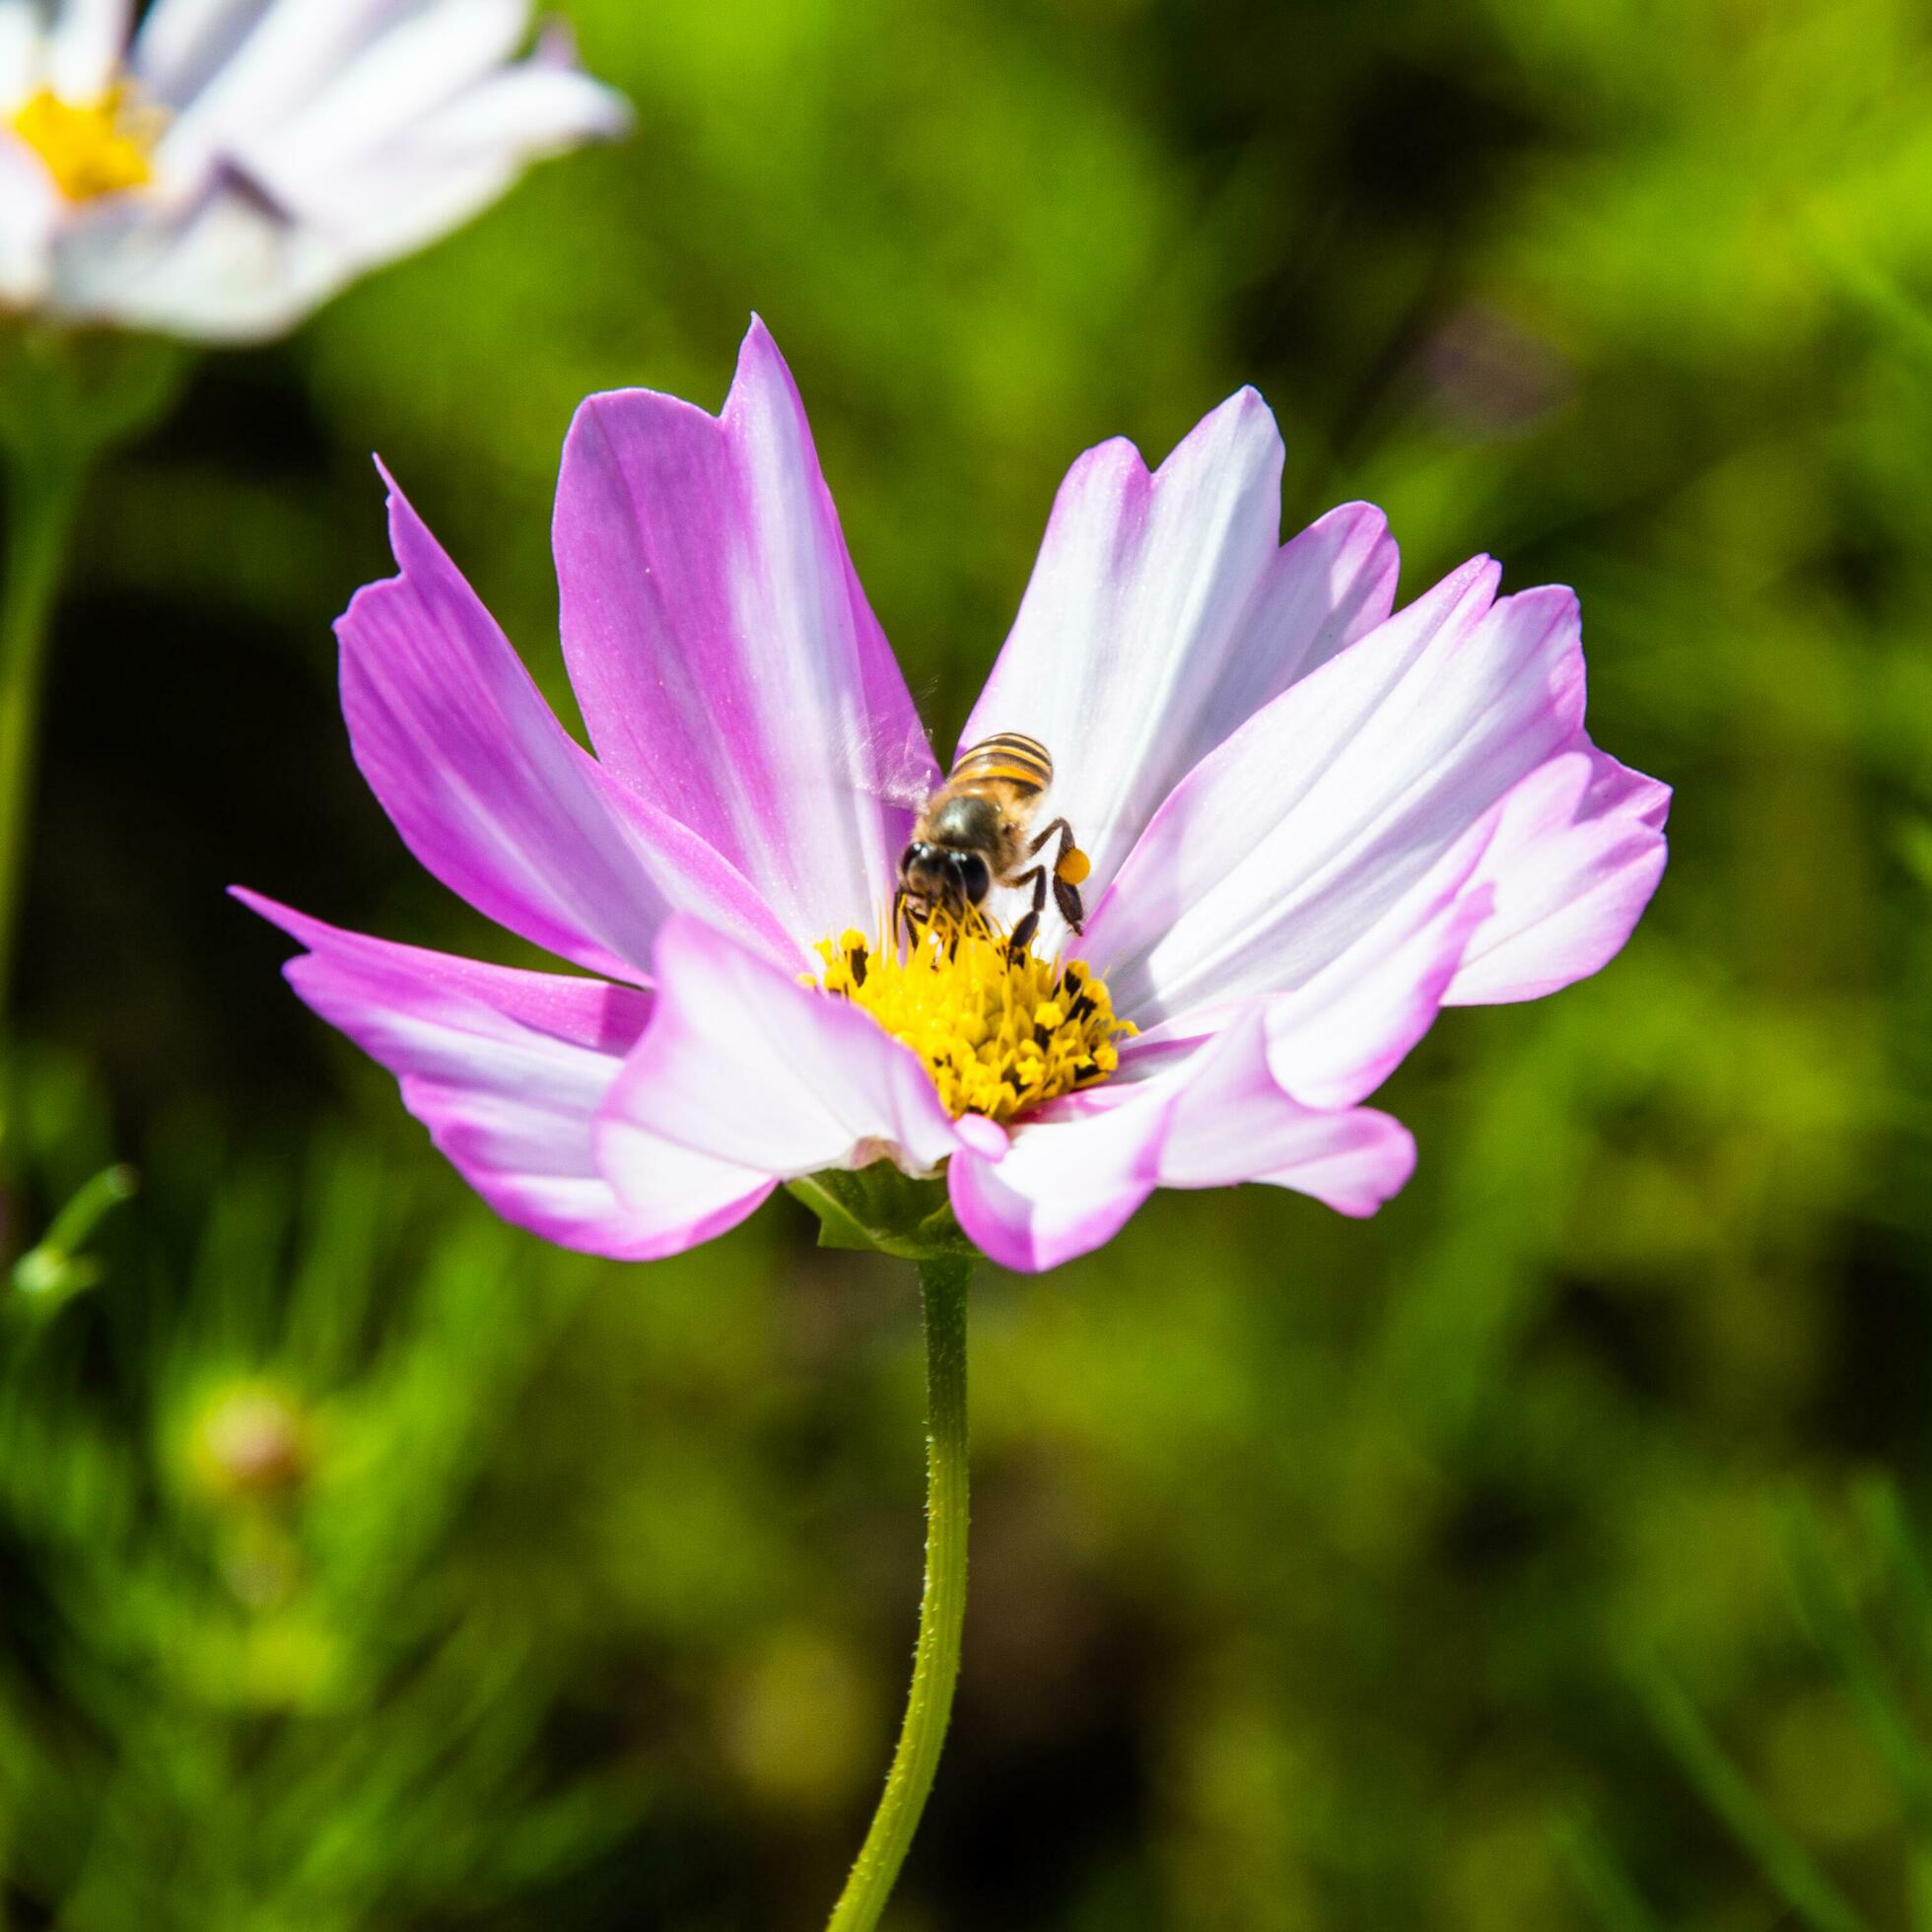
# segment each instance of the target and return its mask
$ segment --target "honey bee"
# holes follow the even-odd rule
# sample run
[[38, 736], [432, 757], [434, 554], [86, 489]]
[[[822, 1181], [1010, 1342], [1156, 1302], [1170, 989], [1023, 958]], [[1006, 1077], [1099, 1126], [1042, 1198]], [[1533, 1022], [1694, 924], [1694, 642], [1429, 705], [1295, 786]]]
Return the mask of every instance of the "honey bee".
[[[943, 786], [927, 800], [900, 862], [892, 919], [896, 932], [908, 907], [931, 912], [944, 906], [960, 911], [981, 906], [994, 884], [1032, 890], [1031, 907], [1014, 929], [1009, 943], [1015, 954], [1026, 950], [1038, 930], [1050, 882], [1062, 918], [1076, 934], [1082, 930], [1083, 908], [1078, 888], [1089, 866], [1066, 818], [1058, 817], [1029, 839], [1033, 812], [1054, 777], [1051, 755], [1037, 740], [1016, 732], [1003, 732], [980, 741], [962, 753]], [[1052, 860], [1021, 869], [1026, 860], [1037, 859], [1056, 836], [1060, 842]]]

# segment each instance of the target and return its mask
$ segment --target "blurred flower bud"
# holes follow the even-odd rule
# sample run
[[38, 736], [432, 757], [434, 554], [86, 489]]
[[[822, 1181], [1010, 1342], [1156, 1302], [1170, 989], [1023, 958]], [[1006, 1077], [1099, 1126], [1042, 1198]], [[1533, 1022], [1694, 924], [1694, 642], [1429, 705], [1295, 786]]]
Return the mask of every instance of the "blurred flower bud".
[[288, 1495], [302, 1485], [312, 1464], [312, 1431], [309, 1416], [287, 1392], [267, 1384], [243, 1383], [221, 1388], [203, 1404], [193, 1422], [188, 1442], [189, 1466], [198, 1488], [216, 1500], [264, 1500]]

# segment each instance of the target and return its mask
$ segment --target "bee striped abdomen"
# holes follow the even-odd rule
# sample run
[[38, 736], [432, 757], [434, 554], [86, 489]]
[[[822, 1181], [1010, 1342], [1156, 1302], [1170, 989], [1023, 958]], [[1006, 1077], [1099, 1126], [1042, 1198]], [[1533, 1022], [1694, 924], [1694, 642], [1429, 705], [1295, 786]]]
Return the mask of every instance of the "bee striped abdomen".
[[958, 759], [947, 782], [952, 785], [998, 782], [1009, 785], [1026, 796], [1042, 793], [1052, 784], [1053, 762], [1044, 744], [1021, 733], [1008, 732], [993, 735], [968, 748]]

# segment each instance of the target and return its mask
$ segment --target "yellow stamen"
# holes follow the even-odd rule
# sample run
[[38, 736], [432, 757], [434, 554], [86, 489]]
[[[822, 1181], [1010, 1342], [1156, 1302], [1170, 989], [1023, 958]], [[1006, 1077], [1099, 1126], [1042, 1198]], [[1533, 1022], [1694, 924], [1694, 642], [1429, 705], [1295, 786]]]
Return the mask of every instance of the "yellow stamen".
[[1114, 1014], [1107, 986], [1079, 961], [1058, 964], [1028, 952], [1014, 955], [1007, 937], [975, 913], [961, 920], [942, 910], [917, 922], [910, 944], [877, 943], [852, 929], [817, 947], [826, 969], [816, 985], [863, 1009], [924, 1061], [945, 1107], [955, 1117], [973, 1112], [1002, 1123], [1057, 1096], [1105, 1080], [1120, 1064], [1116, 1042], [1137, 1030]]
[[152, 177], [149, 155], [154, 131], [152, 116], [129, 113], [125, 90], [116, 85], [90, 103], [72, 103], [42, 87], [10, 117], [13, 131], [39, 155], [64, 197], [76, 203], [145, 185]]

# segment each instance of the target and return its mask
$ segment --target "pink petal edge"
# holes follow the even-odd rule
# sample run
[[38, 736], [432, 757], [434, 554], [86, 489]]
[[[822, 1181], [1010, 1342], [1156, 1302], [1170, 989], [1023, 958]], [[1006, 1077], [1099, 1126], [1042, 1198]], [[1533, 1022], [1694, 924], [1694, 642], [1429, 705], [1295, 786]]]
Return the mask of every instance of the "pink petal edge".
[[565, 732], [499, 627], [385, 471], [397, 576], [363, 587], [339, 622], [342, 703], [358, 766], [408, 846], [426, 868], [487, 916], [576, 964], [620, 979], [643, 980], [657, 930], [676, 910], [696, 910], [777, 959], [791, 960], [797, 950], [742, 877], [702, 841], [621, 786]]
[[309, 948], [286, 964], [285, 976], [304, 1002], [398, 1077], [403, 1102], [468, 1183], [500, 1216], [559, 1245], [630, 1262], [662, 1258], [719, 1235], [747, 1216], [772, 1190], [768, 1179], [667, 1144], [634, 1148], [635, 1183], [622, 1201], [595, 1169], [591, 1145], [592, 1117], [652, 1013], [652, 993], [611, 983], [500, 967], [341, 931], [239, 886], [233, 896]]
[[1078, 457], [1061, 486], [1019, 612], [966, 729], [962, 745], [1002, 729], [1040, 737], [1061, 762], [1049, 807], [1068, 816], [1093, 863], [1094, 893], [1104, 890], [1163, 798], [1188, 772], [1267, 702], [1390, 614], [1398, 557], [1379, 510], [1346, 504], [1280, 544], [1282, 445], [1266, 402], [1248, 387], [1208, 414], [1151, 474], [1136, 447], [1120, 438]]
[[1368, 1215], [1406, 1184], [1415, 1163], [1413, 1138], [1397, 1120], [1369, 1109], [1307, 1108], [1280, 1089], [1271, 1072], [1263, 1017], [1253, 1012], [1168, 1070], [1141, 1083], [1100, 1090], [1074, 1104], [1059, 1103], [1014, 1132], [1006, 1156], [996, 1165], [962, 1151], [949, 1167], [949, 1192], [961, 1226], [992, 1259], [1022, 1272], [1041, 1272], [1102, 1245], [1118, 1231], [1157, 1186], [1202, 1190], [1256, 1180], [1309, 1194], [1346, 1215]]
[[1108, 979], [1118, 1007], [1146, 1026], [1204, 1007], [1296, 990], [1349, 951], [1484, 823], [1512, 787], [1568, 742], [1580, 726], [1584, 692], [1573, 596], [1543, 588], [1493, 602], [1494, 565], [1478, 559], [1289, 689], [1194, 769], [1161, 807], [1088, 924], [1087, 954]]
[[1497, 832], [1472, 881], [1493, 891], [1493, 915], [1478, 929], [1443, 1000], [1448, 1004], [1499, 1003], [1543, 997], [1598, 972], [1622, 948], [1661, 881], [1668, 855], [1664, 827], [1671, 799], [1671, 788], [1621, 765], [1579, 734], [1573, 746], [1522, 781], [1502, 802]]

